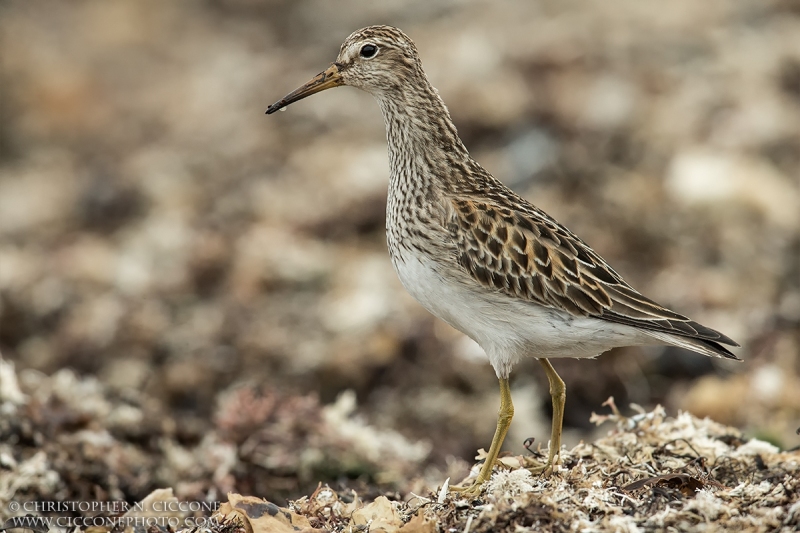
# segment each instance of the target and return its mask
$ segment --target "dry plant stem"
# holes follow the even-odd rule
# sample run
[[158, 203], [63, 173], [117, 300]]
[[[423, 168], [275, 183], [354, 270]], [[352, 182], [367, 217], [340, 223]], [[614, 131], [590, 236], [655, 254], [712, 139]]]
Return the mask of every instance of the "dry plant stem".
[[498, 457], [503, 443], [513, 418], [514, 410], [510, 390], [508, 378], [499, 379], [501, 398], [501, 402], [496, 429], [489, 451], [478, 477], [472, 485], [468, 487], [451, 487], [452, 490], [469, 494], [476, 494], [479, 490], [482, 484], [490, 478], [494, 464]]

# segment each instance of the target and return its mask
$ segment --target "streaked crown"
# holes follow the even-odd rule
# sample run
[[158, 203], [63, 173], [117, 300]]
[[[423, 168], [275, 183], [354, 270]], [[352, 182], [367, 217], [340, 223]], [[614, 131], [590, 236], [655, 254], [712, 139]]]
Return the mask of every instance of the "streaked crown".
[[420, 62], [416, 47], [411, 39], [399, 29], [389, 26], [370, 26], [353, 32], [343, 43], [336, 61], [345, 84], [356, 87], [376, 95], [400, 89], [416, 77], [423, 76]]

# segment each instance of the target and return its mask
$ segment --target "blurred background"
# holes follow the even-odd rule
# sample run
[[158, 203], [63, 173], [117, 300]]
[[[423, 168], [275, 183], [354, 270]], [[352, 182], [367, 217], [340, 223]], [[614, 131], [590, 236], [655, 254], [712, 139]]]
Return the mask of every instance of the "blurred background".
[[[438, 88], [471, 154], [495, 176], [579, 234], [642, 293], [738, 340], [743, 363], [714, 360], [670, 347], [616, 349], [595, 360], [553, 362], [567, 384], [566, 445], [593, 436], [589, 416], [612, 394], [625, 413], [630, 403], [689, 410], [789, 448], [798, 445], [800, 402], [800, 1], [782, 0], [644, 2], [640, 0], [499, 2], [486, 0], [341, 2], [256, 0], [0, 2], [0, 352], [17, 367], [21, 391], [32, 399], [8, 431], [20, 460], [44, 449], [66, 492], [139, 498], [155, 486], [179, 484], [182, 496], [233, 489], [275, 499], [297, 496], [322, 481], [406, 488], [464, 469], [493, 434], [499, 400], [495, 375], [476, 344], [425, 312], [399, 285], [387, 254], [384, 229], [388, 168], [383, 120], [371, 96], [350, 88], [327, 91], [267, 118], [266, 107], [328, 66], [351, 31], [370, 24], [395, 24], [415, 39], [430, 80]], [[517, 367], [511, 384], [517, 413], [505, 449], [520, 454], [526, 437], [547, 445], [551, 406], [545, 377], [534, 361]], [[103, 431], [110, 441], [82, 441], [86, 431]]]

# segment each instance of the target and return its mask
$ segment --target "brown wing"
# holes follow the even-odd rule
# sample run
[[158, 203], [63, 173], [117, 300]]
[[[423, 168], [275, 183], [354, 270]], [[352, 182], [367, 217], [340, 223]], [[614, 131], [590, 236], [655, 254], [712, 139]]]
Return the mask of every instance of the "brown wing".
[[[457, 246], [460, 264], [477, 280], [484, 285], [511, 296], [566, 311], [575, 316], [589, 316], [646, 329], [717, 343], [739, 346], [722, 333], [701, 325], [648, 299], [629, 286], [603, 259], [571, 232], [535, 207], [526, 205], [524, 210], [462, 198], [452, 200], [453, 209], [448, 229]], [[725, 356], [735, 357], [720, 346], [712, 346], [723, 350]]]

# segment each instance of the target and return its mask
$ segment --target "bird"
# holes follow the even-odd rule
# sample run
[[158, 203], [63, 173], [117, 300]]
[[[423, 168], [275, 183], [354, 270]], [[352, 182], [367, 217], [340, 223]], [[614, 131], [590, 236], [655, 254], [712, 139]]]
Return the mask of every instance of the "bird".
[[490, 477], [515, 411], [508, 381], [514, 364], [527, 357], [537, 358], [548, 378], [553, 411], [547, 462], [537, 472], [552, 472], [559, 459], [567, 387], [552, 366], [550, 358], [592, 358], [616, 346], [671, 345], [713, 357], [740, 360], [727, 348], [740, 346], [725, 334], [700, 324], [653, 301], [636, 291], [593, 249], [563, 225], [500, 182], [470, 156], [441, 97], [427, 78], [415, 43], [399, 28], [377, 24], [356, 31], [344, 40], [336, 60], [322, 72], [266, 109], [269, 115], [317, 92], [346, 85], [368, 92], [377, 100], [385, 123], [390, 171], [386, 217], [386, 235], [391, 262], [403, 286], [425, 309], [475, 341], [483, 349], [500, 383], [500, 406], [495, 432], [484, 463], [471, 484], [452, 487], [467, 494], [477, 495]]

